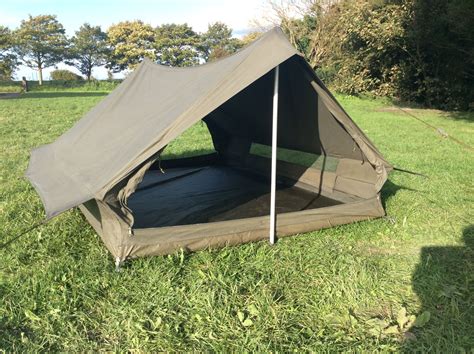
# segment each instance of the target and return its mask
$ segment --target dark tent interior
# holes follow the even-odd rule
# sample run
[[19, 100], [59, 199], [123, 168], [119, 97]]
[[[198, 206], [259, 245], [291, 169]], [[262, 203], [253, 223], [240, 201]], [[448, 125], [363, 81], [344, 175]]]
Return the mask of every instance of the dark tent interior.
[[[147, 171], [137, 190], [128, 198], [128, 205], [134, 216], [134, 228], [146, 228], [200, 223], [229, 220], [268, 215], [270, 210], [270, 164], [274, 71], [270, 71], [202, 119], [207, 124], [216, 153], [196, 157], [158, 161]], [[353, 139], [331, 114], [311, 85], [312, 78], [304, 60], [295, 56], [280, 65], [280, 86], [279, 90], [276, 213], [284, 213], [324, 207], [359, 200], [360, 196], [326, 187], [334, 184], [337, 168], [341, 158], [363, 162], [363, 155]]]

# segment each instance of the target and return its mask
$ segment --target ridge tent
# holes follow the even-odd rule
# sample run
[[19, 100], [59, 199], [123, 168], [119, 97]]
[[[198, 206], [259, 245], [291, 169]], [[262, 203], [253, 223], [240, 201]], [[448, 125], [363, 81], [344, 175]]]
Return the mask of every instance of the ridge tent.
[[[382, 216], [384, 212], [380, 198], [380, 191], [392, 167], [337, 102], [304, 59], [292, 46], [279, 28], [275, 28], [232, 56], [196, 67], [174, 68], [157, 65], [146, 59], [113, 91], [56, 141], [33, 150], [26, 174], [40, 196], [48, 219], [78, 205], [118, 263], [134, 257], [170, 253], [182, 248], [191, 251], [264, 239], [269, 237], [289, 235]], [[160, 155], [168, 144], [201, 119], [206, 123], [216, 150], [211, 154], [160, 161]]]

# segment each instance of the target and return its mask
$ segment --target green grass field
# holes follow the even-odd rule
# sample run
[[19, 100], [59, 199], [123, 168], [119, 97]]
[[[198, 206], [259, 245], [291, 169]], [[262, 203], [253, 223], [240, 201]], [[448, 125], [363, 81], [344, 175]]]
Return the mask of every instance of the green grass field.
[[[340, 97], [340, 101], [386, 157], [396, 166], [428, 174], [429, 179], [394, 172], [382, 191], [389, 218], [342, 226], [283, 239], [273, 247], [264, 242], [217, 250], [140, 259], [127, 263], [122, 272], [115, 272], [112, 257], [78, 210], [69, 211], [0, 250], [0, 348], [6, 352], [23, 351], [190, 351], [405, 351], [469, 352], [474, 350], [474, 153], [441, 136], [393, 107], [388, 101]], [[39, 197], [23, 177], [31, 149], [54, 140], [105, 96], [102, 92], [31, 92], [18, 99], [0, 100], [0, 219], [2, 243], [42, 219], [43, 211]], [[416, 109], [412, 113], [474, 147], [474, 114], [441, 112]], [[198, 124], [169, 146], [168, 155], [182, 156], [194, 150], [206, 151], [212, 147], [204, 125]]]

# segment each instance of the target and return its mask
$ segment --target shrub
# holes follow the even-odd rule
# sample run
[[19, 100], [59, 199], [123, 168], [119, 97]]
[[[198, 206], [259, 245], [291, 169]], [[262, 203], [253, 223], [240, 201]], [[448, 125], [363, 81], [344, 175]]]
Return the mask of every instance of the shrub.
[[13, 93], [20, 92], [21, 90], [21, 83], [17, 81], [7, 80], [1, 80], [0, 83], [0, 93]]
[[55, 70], [50, 73], [51, 80], [64, 81], [80, 81], [84, 79], [81, 76], [74, 73], [68, 70], [61, 70], [57, 69], [59, 70]]
[[301, 51], [327, 84], [337, 92], [354, 95], [365, 94], [394, 97], [404, 101], [410, 101], [424, 106], [444, 109], [467, 110], [474, 106], [474, 52], [471, 48], [474, 41], [474, 32], [471, 25], [474, 20], [474, 2], [462, 0], [402, 0], [339, 0], [327, 2], [329, 6], [320, 6], [321, 1], [307, 1], [313, 6], [306, 9], [306, 16], [302, 19], [293, 19], [286, 8], [279, 8], [276, 15], [281, 17], [281, 24], [296, 47]]

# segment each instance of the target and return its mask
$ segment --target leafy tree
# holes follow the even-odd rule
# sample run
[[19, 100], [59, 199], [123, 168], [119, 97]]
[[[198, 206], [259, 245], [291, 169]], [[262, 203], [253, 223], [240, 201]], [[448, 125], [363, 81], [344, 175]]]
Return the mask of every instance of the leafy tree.
[[[341, 12], [340, 7], [346, 2], [343, 0], [305, 0], [298, 2], [291, 0], [287, 3], [268, 0], [276, 18], [278, 23], [289, 38], [291, 43], [302, 53], [303, 53], [313, 68], [318, 69], [325, 68], [324, 60], [335, 56], [340, 46], [338, 36], [345, 31], [344, 27], [347, 23], [342, 24], [337, 18]], [[359, 3], [376, 0], [361, 0], [357, 2]], [[296, 14], [300, 14], [298, 18], [293, 17]]]
[[109, 50], [108, 49], [106, 33], [101, 30], [100, 26], [92, 26], [85, 22], [70, 40], [71, 45], [67, 62], [66, 63], [75, 67], [90, 81], [93, 68], [99, 66], [106, 64], [106, 61]]
[[397, 84], [399, 80], [401, 59], [407, 55], [404, 51], [405, 44], [403, 20], [407, 15], [406, 8], [396, 5], [385, 5], [379, 1], [375, 2], [365, 1], [353, 2], [347, 1], [341, 3], [337, 8], [337, 16], [333, 16], [332, 20], [346, 25], [331, 27], [338, 30], [331, 36], [336, 40], [337, 46], [331, 46], [332, 51], [323, 60], [322, 65], [334, 67], [337, 71], [333, 83], [336, 89], [349, 94], [370, 93], [383, 96], [392, 96], [397, 94]]
[[156, 36], [155, 47], [157, 54], [157, 60], [161, 65], [176, 66], [191, 66], [199, 64], [202, 53], [200, 49], [201, 40], [198, 34], [189, 26], [186, 24], [165, 24], [156, 28]]
[[140, 21], [129, 21], [121, 22], [110, 27], [107, 32], [107, 38], [110, 50], [106, 66], [114, 72], [118, 72], [127, 69], [132, 69], [138, 65], [146, 56], [154, 61], [156, 57], [154, 49], [155, 31], [151, 26]]
[[30, 15], [27, 20], [22, 20], [20, 27], [15, 31], [16, 45], [16, 50], [25, 65], [33, 69], [37, 69], [39, 73], [39, 84], [42, 85], [43, 79], [42, 72], [44, 68], [52, 66], [60, 61], [65, 57], [65, 53], [67, 46], [67, 40], [65, 35], [65, 31], [61, 23], [58, 22], [56, 16], [52, 15], [41, 15], [33, 17]]
[[6, 27], [0, 25], [0, 80], [7, 80], [11, 79], [11, 77], [18, 63], [16, 55], [12, 51], [13, 43], [13, 39], [11, 31]]
[[[275, 16], [295, 47], [301, 51], [326, 82], [338, 91], [351, 94], [368, 93], [376, 95], [390, 96], [406, 101], [413, 101], [424, 105], [447, 109], [468, 109], [474, 107], [474, 2], [462, 0], [325, 0], [269, 0]], [[302, 15], [295, 18], [294, 13]]]
[[[314, 34], [318, 28], [318, 17], [312, 13], [304, 15], [301, 19], [292, 20], [292, 25], [294, 28], [299, 34], [295, 40], [295, 45], [299, 51], [307, 56], [311, 56], [314, 49], [312, 41]], [[321, 45], [321, 43], [318, 44]]]
[[404, 99], [418, 102], [427, 105], [447, 109], [473, 109], [474, 103], [474, 2], [462, 0], [443, 0], [417, 1], [413, 0], [408, 7], [408, 14], [404, 22], [406, 44], [408, 55], [403, 62], [402, 73], [399, 86], [401, 95]]
[[201, 37], [202, 40], [201, 45], [201, 49], [203, 53], [203, 57], [205, 61], [211, 61], [218, 58], [226, 56], [234, 52], [241, 47], [241, 42], [237, 39], [232, 37], [232, 29], [220, 21], [215, 23], [208, 25], [208, 30]]
[[258, 31], [252, 31], [245, 35], [240, 41], [240, 45], [241, 47], [249, 44], [253, 42], [259, 38], [263, 33]]

